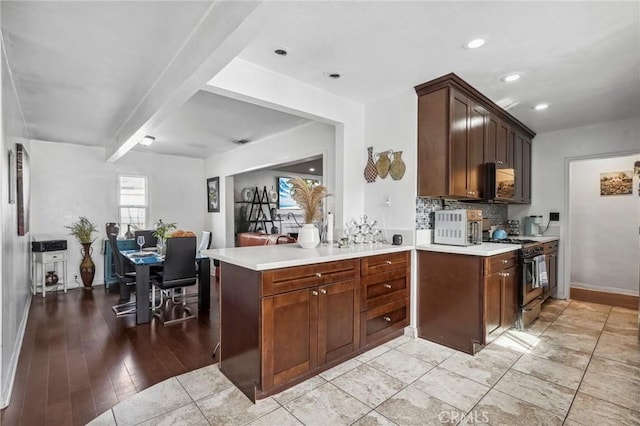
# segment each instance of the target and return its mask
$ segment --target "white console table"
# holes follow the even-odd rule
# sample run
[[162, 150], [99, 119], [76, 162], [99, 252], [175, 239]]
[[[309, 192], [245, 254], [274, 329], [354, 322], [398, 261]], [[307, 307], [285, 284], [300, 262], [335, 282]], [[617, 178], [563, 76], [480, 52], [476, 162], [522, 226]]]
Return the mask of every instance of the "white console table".
[[[59, 251], [37, 252], [32, 252], [32, 275], [31, 286], [32, 294], [36, 295], [39, 286], [41, 286], [43, 299], [46, 295], [46, 272], [53, 270], [58, 275], [59, 279], [58, 283], [51, 288], [58, 290], [61, 285], [65, 293], [67, 292], [67, 284], [68, 280], [66, 250]], [[47, 267], [47, 265], [53, 265], [53, 269]]]

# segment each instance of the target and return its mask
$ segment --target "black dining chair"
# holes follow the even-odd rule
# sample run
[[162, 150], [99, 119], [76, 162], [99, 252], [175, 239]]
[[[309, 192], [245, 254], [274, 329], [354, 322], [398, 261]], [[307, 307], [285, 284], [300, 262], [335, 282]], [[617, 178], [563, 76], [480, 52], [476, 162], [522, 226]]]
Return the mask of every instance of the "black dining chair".
[[[155, 316], [159, 317], [165, 325], [197, 317], [187, 305], [186, 287], [195, 285], [197, 281], [196, 264], [196, 237], [177, 237], [167, 239], [164, 266], [163, 270], [151, 279], [152, 285], [152, 308]], [[169, 303], [181, 307], [183, 312], [181, 316], [168, 319], [164, 317], [163, 312], [169, 308]], [[159, 304], [156, 306], [156, 290], [159, 290]], [[182, 289], [180, 293], [176, 293], [175, 289]]]
[[158, 238], [153, 235], [155, 231], [156, 230], [136, 230], [134, 233], [134, 238], [136, 242], [139, 235], [140, 236], [144, 236], [145, 240], [144, 244], [143, 244], [142, 248], [155, 247], [156, 247], [157, 243], [157, 239]]
[[136, 305], [135, 301], [130, 301], [131, 288], [135, 288], [136, 280], [135, 273], [132, 267], [128, 267], [128, 263], [119, 249], [117, 243], [117, 238], [116, 234], [111, 234], [108, 236], [113, 255], [115, 274], [118, 280], [119, 284], [120, 303], [112, 307], [116, 317], [120, 317], [128, 315], [132, 315], [136, 313]]

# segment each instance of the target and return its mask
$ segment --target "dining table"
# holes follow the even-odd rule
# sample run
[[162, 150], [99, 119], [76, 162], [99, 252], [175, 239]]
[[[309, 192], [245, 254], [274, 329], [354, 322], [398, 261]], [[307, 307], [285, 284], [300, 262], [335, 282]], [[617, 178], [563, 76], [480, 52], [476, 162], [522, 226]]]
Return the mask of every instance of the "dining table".
[[[121, 252], [130, 263], [135, 267], [136, 277], [136, 324], [142, 324], [149, 323], [151, 318], [149, 299], [150, 281], [150, 273], [151, 267], [162, 267], [164, 260], [164, 256], [154, 251], [122, 250]], [[208, 312], [210, 308], [210, 258], [197, 253], [196, 257], [198, 284], [198, 312]]]

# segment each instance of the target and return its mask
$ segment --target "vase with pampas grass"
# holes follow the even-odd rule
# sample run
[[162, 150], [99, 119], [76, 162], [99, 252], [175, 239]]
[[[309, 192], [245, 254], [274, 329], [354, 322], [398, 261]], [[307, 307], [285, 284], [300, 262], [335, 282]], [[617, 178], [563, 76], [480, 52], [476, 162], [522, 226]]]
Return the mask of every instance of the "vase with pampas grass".
[[304, 248], [314, 248], [320, 243], [319, 233], [318, 229], [313, 222], [321, 219], [322, 215], [321, 208], [322, 200], [329, 195], [326, 187], [321, 185], [313, 185], [298, 176], [290, 180], [291, 188], [291, 196], [298, 204], [303, 211], [304, 215], [304, 225], [300, 228], [297, 241], [300, 246]]

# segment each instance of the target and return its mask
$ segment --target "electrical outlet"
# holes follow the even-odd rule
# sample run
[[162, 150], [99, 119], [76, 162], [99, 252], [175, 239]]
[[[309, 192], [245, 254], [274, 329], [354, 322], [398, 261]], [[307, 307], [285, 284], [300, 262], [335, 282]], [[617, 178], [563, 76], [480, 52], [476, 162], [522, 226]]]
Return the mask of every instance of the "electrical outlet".
[[560, 213], [558, 212], [550, 212], [549, 215], [549, 220], [552, 221], [559, 221], [560, 219]]

